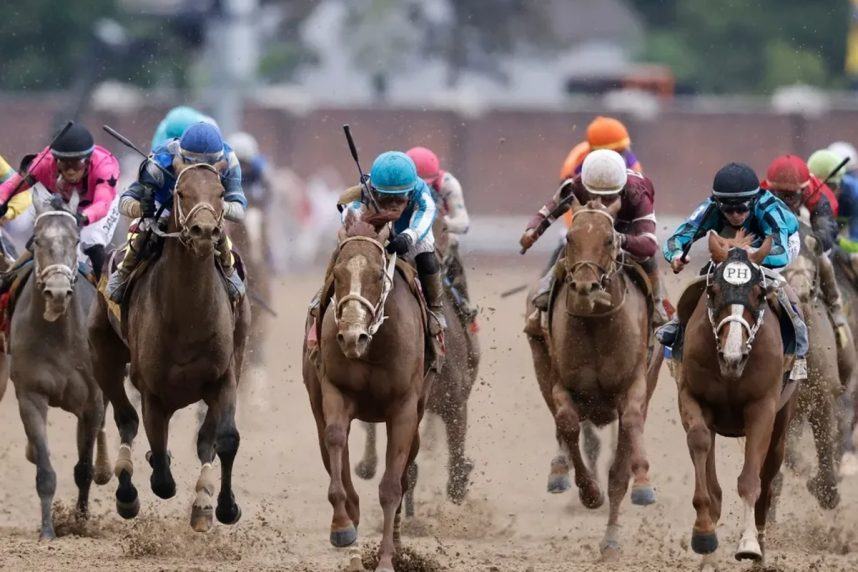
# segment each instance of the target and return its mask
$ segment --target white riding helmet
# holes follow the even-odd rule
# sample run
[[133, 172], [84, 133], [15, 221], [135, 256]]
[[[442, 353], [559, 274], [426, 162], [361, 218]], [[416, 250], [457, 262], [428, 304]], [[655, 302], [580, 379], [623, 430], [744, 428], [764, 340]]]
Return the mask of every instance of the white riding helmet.
[[844, 141], [837, 141], [829, 145], [828, 150], [836, 154], [842, 158], [850, 158], [846, 165], [846, 170], [852, 170], [858, 168], [858, 153], [853, 145]]
[[237, 132], [227, 139], [228, 144], [231, 146], [236, 156], [240, 161], [249, 162], [259, 154], [259, 147], [255, 138], [247, 132]]
[[589, 153], [584, 160], [582, 168], [582, 183], [588, 192], [598, 195], [609, 195], [619, 193], [627, 183], [627, 167], [625, 161], [621, 155], [615, 151], [606, 149], [599, 149]]

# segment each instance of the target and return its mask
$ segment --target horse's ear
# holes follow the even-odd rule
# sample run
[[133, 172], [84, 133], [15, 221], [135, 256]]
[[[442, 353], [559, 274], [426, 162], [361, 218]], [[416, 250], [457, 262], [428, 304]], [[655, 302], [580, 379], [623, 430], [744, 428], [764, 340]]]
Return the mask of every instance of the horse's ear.
[[714, 231], [710, 231], [708, 235], [708, 245], [711, 258], [715, 263], [720, 263], [727, 259], [728, 251], [726, 246], [720, 236], [717, 235]]
[[578, 201], [577, 196], [573, 195], [569, 204], [570, 211], [574, 214], [576, 212], [582, 208], [583, 208], [583, 205]]
[[32, 197], [32, 201], [36, 214], [39, 215], [49, 210], [49, 203], [51, 198], [51, 194], [47, 190], [41, 183], [37, 183], [31, 188]]
[[172, 161], [172, 165], [177, 177], [181, 174], [182, 171], [186, 169], [189, 165], [185, 163], [181, 156], [177, 154], [173, 157]]
[[761, 246], [754, 252], [750, 253], [749, 258], [750, 261], [757, 265], [761, 264], [763, 260], [767, 257], [772, 248], [773, 241], [772, 236], [768, 236], [763, 242]]
[[616, 218], [622, 205], [622, 200], [618, 199], [608, 205], [606, 209], [608, 213], [613, 217]]
[[390, 224], [384, 224], [381, 228], [378, 234], [378, 241], [385, 244], [389, 238], [391, 230]]
[[68, 202], [68, 207], [69, 211], [73, 214], [77, 213], [77, 211], [80, 201], [80, 196], [77, 191], [73, 191], [72, 195]]

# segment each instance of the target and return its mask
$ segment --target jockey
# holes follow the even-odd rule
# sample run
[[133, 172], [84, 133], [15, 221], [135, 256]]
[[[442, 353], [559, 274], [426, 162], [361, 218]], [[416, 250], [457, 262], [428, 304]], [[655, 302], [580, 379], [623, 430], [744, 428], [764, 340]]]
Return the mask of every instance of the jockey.
[[[651, 262], [659, 247], [655, 233], [656, 221], [653, 209], [654, 190], [651, 180], [640, 173], [628, 169], [622, 156], [615, 151], [603, 149], [590, 152], [584, 160], [582, 171], [567, 184], [562, 186], [549, 202], [544, 205], [530, 221], [519, 242], [525, 250], [530, 248], [555, 220], [572, 206], [566, 199], [573, 193], [580, 204], [586, 204], [589, 200], [597, 199], [607, 206], [617, 200], [621, 202], [614, 228], [619, 234], [623, 250], [643, 265], [650, 276], [658, 271]], [[538, 311], [548, 311], [548, 299], [554, 280], [555, 274], [552, 267], [542, 278], [533, 302]], [[536, 320], [540, 317], [537, 311], [532, 318]], [[658, 308], [661, 304], [655, 303], [657, 313]]]
[[254, 249], [265, 261], [271, 261], [271, 256], [268, 241], [268, 215], [271, 206], [273, 185], [270, 166], [265, 158], [261, 153], [256, 139], [247, 132], [238, 132], [227, 138], [240, 164], [242, 177], [242, 184], [248, 203], [244, 224], [252, 241], [259, 249]]
[[[119, 162], [106, 148], [95, 145], [92, 135], [83, 125], [75, 123], [48, 148], [44, 149], [30, 163], [31, 167], [26, 177], [16, 173], [0, 185], [0, 216], [5, 217], [12, 209], [23, 213], [25, 198], [13, 203], [14, 195], [27, 192], [33, 185], [40, 184], [56, 196], [51, 201], [54, 208], [59, 208], [77, 192], [80, 198], [76, 217], [80, 228], [80, 249], [90, 259], [95, 275], [99, 277], [105, 258], [105, 247], [110, 241], [119, 218], [116, 203], [116, 186], [119, 176]], [[15, 268], [32, 258], [32, 252], [27, 248], [15, 265]]]
[[157, 127], [151, 143], [151, 147], [152, 151], [171, 140], [176, 138], [180, 138], [187, 128], [196, 123], [203, 122], [217, 126], [216, 122], [210, 117], [189, 106], [177, 106], [170, 110]]
[[[770, 192], [760, 188], [759, 180], [753, 170], [745, 164], [729, 163], [716, 172], [713, 184], [712, 196], [699, 205], [688, 219], [680, 225], [663, 246], [663, 254], [675, 273], [680, 272], [688, 263], [685, 257], [692, 243], [705, 235], [710, 229], [720, 234], [724, 231], [743, 229], [756, 237], [755, 246], [759, 246], [765, 237], [772, 236], [772, 249], [761, 265], [770, 269], [779, 269], [788, 265], [800, 250], [799, 228], [797, 219], [787, 206]], [[793, 322], [796, 338], [796, 364], [793, 370], [799, 372], [806, 371], [805, 356], [808, 350], [807, 329], [792, 291], [787, 285], [778, 291], [790, 299], [780, 301]], [[678, 318], [674, 317], [672, 321], [661, 328], [657, 334], [663, 345], [671, 347], [679, 332]]]
[[[836, 174], [831, 178], [837, 181], [832, 184], [839, 200], [839, 206], [837, 217], [840, 226], [846, 229], [846, 235], [839, 238], [838, 245], [843, 251], [853, 257], [858, 253], [858, 154], [851, 144], [844, 142], [834, 142], [827, 149], [839, 156], [839, 162], [846, 158], [850, 159], [844, 167], [845, 172]], [[823, 166], [818, 164], [825, 161], [826, 155], [817, 156], [814, 166], [820, 170]]]
[[[429, 186], [418, 176], [415, 164], [404, 152], [389, 151], [377, 156], [371, 168], [368, 186], [380, 208], [396, 211], [404, 209], [394, 224], [394, 235], [387, 245], [388, 252], [404, 257], [413, 258], [432, 319], [430, 334], [437, 335], [447, 327], [443, 309], [443, 299], [444, 293], [441, 269], [436, 255], [432, 227], [436, 214], [436, 206]], [[362, 218], [373, 214], [372, 206], [363, 202], [369, 198], [363, 197], [348, 203], [342, 213], [344, 223], [349, 217]], [[347, 196], [354, 191], [354, 187], [346, 191]]]
[[623, 158], [628, 169], [638, 172], [643, 172], [640, 162], [630, 148], [631, 144], [630, 136], [624, 124], [615, 118], [598, 116], [587, 126], [587, 140], [576, 145], [567, 156], [560, 171], [560, 180], [563, 181], [573, 177], [581, 172], [584, 159], [592, 150], [607, 149], [617, 151]]
[[450, 260], [448, 272], [451, 285], [455, 287], [460, 297], [460, 312], [468, 322], [473, 322], [477, 315], [477, 310], [470, 304], [467, 283], [459, 248], [459, 236], [467, 234], [470, 224], [469, 214], [465, 205], [462, 187], [457, 178], [447, 171], [441, 170], [439, 159], [433, 151], [424, 147], [414, 147], [405, 153], [415, 162], [418, 175], [431, 189], [439, 210], [443, 215], [443, 220], [450, 237], [448, 249]]
[[[175, 181], [174, 160], [190, 164], [206, 163], [219, 169], [222, 183], [225, 189], [224, 199], [224, 218], [238, 223], [243, 220], [247, 203], [242, 187], [242, 175], [239, 162], [229, 145], [224, 142], [218, 129], [206, 121], [189, 126], [180, 139], [173, 139], [153, 150], [149, 158], [141, 164], [138, 179], [127, 188], [121, 196], [119, 207], [121, 213], [131, 218], [150, 219], [154, 217], [158, 208], [165, 206], [165, 212], [172, 204]], [[123, 260], [108, 281], [107, 292], [111, 299], [118, 303], [122, 301], [130, 274], [140, 261], [139, 253], [144, 246], [145, 228], [142, 222], [133, 226]], [[231, 242], [226, 233], [221, 233], [215, 247], [219, 254], [218, 259], [227, 280], [228, 292], [233, 301], [240, 299], [245, 290], [243, 282], [235, 271]], [[166, 211], [158, 223], [163, 223], [167, 216]]]
[[794, 155], [785, 155], [775, 159], [768, 168], [766, 178], [761, 187], [768, 190], [787, 205], [796, 216], [800, 215], [801, 208], [805, 207], [809, 212], [813, 234], [820, 245], [824, 255], [819, 257], [820, 288], [835, 328], [847, 328], [848, 324], [843, 311], [840, 292], [836, 282], [833, 266], [828, 255], [837, 238], [838, 230], [835, 214], [827, 195], [822, 189], [828, 189], [817, 177], [812, 175], [802, 159]]

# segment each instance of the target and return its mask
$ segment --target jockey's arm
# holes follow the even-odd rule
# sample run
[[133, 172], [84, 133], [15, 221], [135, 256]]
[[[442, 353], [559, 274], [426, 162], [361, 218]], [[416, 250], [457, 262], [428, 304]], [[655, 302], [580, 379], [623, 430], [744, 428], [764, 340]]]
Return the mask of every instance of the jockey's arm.
[[88, 177], [95, 177], [96, 183], [91, 204], [81, 211], [90, 225], [106, 216], [116, 195], [116, 185], [120, 175], [119, 163], [113, 155], [105, 156], [97, 165], [91, 165], [91, 171]]
[[7, 207], [7, 211], [3, 217], [3, 221], [8, 221], [13, 220], [25, 212], [32, 204], [32, 192], [28, 190], [17, 194], [9, 200]]
[[422, 240], [432, 231], [432, 227], [437, 211], [436, 205], [429, 188], [426, 184], [421, 181], [418, 186], [414, 191], [415, 195], [412, 200], [414, 205], [408, 228], [402, 232], [411, 236], [412, 242], [416, 244]]
[[814, 235], [821, 244], [824, 253], [831, 249], [837, 237], [838, 232], [838, 228], [831, 205], [827, 198], [822, 195], [810, 217], [811, 225], [814, 232]]
[[230, 151], [227, 159], [228, 163], [226, 170], [222, 175], [222, 182], [225, 188], [224, 201], [224, 217], [233, 222], [241, 222], [244, 218], [247, 205], [247, 200], [241, 184], [241, 170], [239, 162], [234, 153]]
[[143, 216], [141, 205], [141, 200], [148, 195], [154, 195], [157, 189], [162, 187], [165, 183], [165, 176], [157, 166], [153, 163], [154, 159], [145, 159], [139, 167], [138, 180], [130, 184], [120, 197], [118, 208], [121, 214], [131, 218], [139, 218]]
[[798, 222], [794, 214], [782, 203], [770, 203], [762, 213], [754, 213], [760, 218], [759, 225], [765, 236], [772, 236], [772, 247], [769, 254], [762, 262], [762, 266], [773, 269], [786, 267], [790, 261], [788, 245], [789, 245], [790, 235], [798, 233]]
[[710, 210], [709, 208], [712, 203], [711, 199], [707, 198], [704, 202], [699, 205], [686, 221], [684, 221], [668, 239], [664, 244], [662, 250], [664, 257], [668, 262], [672, 262], [676, 258], [681, 257], [687, 245], [693, 243], [704, 232], [714, 228], [713, 221], [713, 217], [706, 216]]
[[447, 209], [447, 213], [445, 217], [445, 223], [448, 231], [453, 234], [463, 234], [467, 233], [470, 223], [469, 215], [465, 205], [462, 187], [459, 181], [451, 173], [446, 173], [442, 182], [441, 193]]
[[[533, 241], [537, 240], [550, 226], [556, 219], [561, 217], [571, 206], [571, 201], [565, 201], [574, 191], [575, 183], [562, 185], [555, 193], [549, 201], [544, 204], [528, 223], [526, 230], [533, 233]], [[580, 179], [576, 178], [576, 182]]]
[[656, 229], [656, 219], [654, 213], [642, 214], [642, 215], [632, 221], [628, 233], [623, 234], [623, 249], [636, 258], [641, 259], [648, 259], [655, 255], [658, 250], [658, 241], [655, 233]]

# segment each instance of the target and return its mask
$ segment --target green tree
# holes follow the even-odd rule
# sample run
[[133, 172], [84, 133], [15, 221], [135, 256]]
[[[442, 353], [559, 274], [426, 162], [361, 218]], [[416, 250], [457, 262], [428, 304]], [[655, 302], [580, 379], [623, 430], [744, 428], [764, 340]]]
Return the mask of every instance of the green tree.
[[646, 21], [649, 32], [641, 58], [670, 65], [679, 81], [697, 90], [707, 92], [767, 92], [780, 85], [802, 82], [823, 86], [837, 85], [842, 74], [850, 10], [849, 0], [836, 0], [822, 3], [797, 0], [629, 0]]

